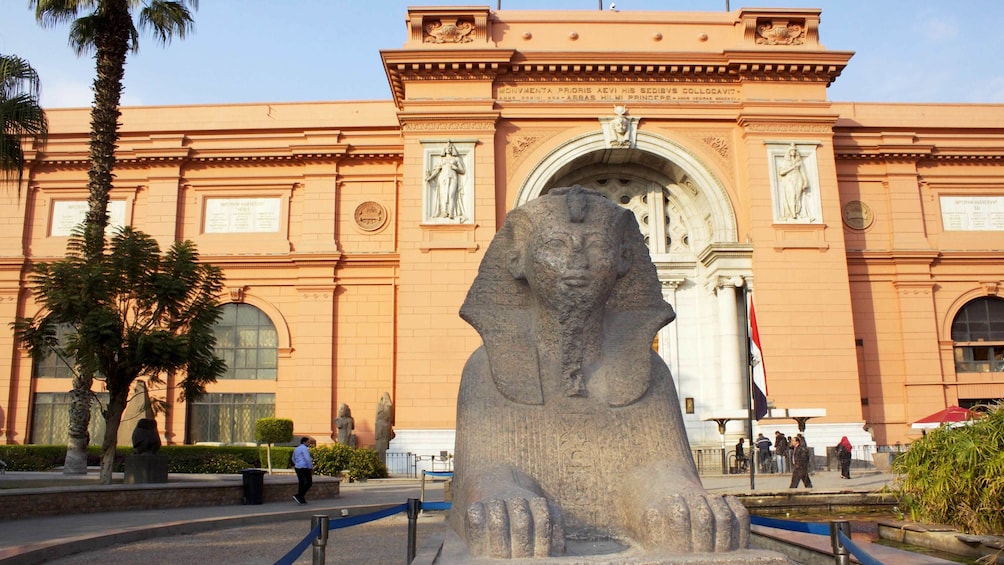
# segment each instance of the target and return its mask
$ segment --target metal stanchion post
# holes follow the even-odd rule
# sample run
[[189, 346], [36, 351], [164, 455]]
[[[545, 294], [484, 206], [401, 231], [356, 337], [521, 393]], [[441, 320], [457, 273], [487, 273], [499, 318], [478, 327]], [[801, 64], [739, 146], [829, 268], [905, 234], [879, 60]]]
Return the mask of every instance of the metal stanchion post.
[[421, 510], [421, 501], [410, 497], [407, 501], [408, 533], [407, 534], [407, 563], [411, 563], [415, 559], [416, 551], [417, 529], [417, 521], [418, 515]]
[[328, 538], [329, 518], [327, 515], [313, 515], [311, 518], [311, 530], [319, 526], [319, 533], [312, 543], [312, 565], [325, 565], [325, 551]]
[[425, 489], [426, 471], [422, 469], [422, 478], [421, 483], [420, 498], [419, 500], [424, 502], [425, 493]]
[[839, 532], [843, 532], [849, 539], [851, 533], [849, 521], [830, 521], [830, 527], [831, 545], [835, 560], [836, 565], [850, 565], [850, 554], [840, 541], [839, 536]]

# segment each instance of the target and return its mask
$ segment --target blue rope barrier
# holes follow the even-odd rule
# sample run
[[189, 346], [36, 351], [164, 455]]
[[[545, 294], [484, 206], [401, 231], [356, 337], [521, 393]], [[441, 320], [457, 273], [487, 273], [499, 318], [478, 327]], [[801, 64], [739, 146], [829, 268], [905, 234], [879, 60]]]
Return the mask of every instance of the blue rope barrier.
[[377, 511], [363, 515], [341, 518], [329, 521], [329, 531], [366, 523], [394, 515], [403, 512], [407, 511], [407, 504], [400, 504], [402, 505], [393, 506], [386, 509]]
[[430, 476], [435, 476], [452, 477], [455, 473], [452, 471], [423, 471], [423, 474]]
[[751, 525], [756, 525], [784, 530], [830, 536], [829, 526], [824, 524], [800, 522], [767, 518], [759, 516], [750, 516]]
[[428, 510], [432, 511], [435, 510], [449, 510], [453, 504], [450, 502], [430, 502], [426, 501], [421, 503], [421, 508], [423, 511]]
[[292, 565], [320, 533], [320, 525], [316, 525], [308, 535], [295, 546], [285, 555], [277, 561], [276, 560], [275, 565]]
[[877, 560], [866, 552], [856, 544], [847, 536], [842, 531], [838, 532], [838, 537], [841, 544], [864, 565], [883, 565], [881, 561]]

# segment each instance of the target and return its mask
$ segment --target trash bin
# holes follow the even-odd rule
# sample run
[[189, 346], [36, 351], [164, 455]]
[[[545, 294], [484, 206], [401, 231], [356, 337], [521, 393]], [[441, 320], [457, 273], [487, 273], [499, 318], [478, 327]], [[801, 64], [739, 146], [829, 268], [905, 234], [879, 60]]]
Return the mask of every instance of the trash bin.
[[243, 480], [243, 492], [244, 496], [243, 503], [247, 505], [258, 505], [263, 504], [264, 476], [267, 471], [260, 469], [245, 469], [241, 471]]

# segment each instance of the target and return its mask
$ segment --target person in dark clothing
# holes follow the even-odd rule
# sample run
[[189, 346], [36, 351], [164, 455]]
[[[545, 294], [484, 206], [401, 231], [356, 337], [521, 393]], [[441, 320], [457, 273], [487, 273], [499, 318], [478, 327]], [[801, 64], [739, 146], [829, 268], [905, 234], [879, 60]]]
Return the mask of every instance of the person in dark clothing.
[[758, 462], [761, 472], [766, 472], [771, 471], [771, 441], [760, 433], [755, 442], [758, 452]]
[[807, 488], [812, 488], [809, 472], [810, 452], [800, 437], [795, 437], [793, 441], [792, 456], [792, 464], [793, 470], [790, 488], [797, 488], [799, 482], [803, 482]]
[[736, 469], [737, 472], [743, 472], [748, 470], [747, 464], [748, 466], [747, 457], [745, 451], [745, 438], [740, 438], [735, 447]]
[[788, 473], [788, 451], [789, 449], [786, 437], [778, 431], [775, 434], [775, 440], [774, 444], [775, 452], [775, 462], [777, 466], [777, 472], [782, 473]]
[[840, 442], [836, 447], [836, 453], [839, 461], [841, 478], [846, 479], [850, 479], [850, 467], [852, 455], [852, 448], [851, 444], [846, 436], [843, 436]]

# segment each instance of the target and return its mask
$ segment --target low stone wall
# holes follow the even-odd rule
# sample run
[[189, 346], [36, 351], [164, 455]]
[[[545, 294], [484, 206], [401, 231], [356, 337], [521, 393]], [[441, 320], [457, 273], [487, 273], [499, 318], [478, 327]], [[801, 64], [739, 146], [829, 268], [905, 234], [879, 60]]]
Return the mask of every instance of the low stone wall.
[[736, 496], [751, 513], [766, 516], [803, 513], [872, 511], [882, 508], [891, 508], [898, 505], [898, 498], [891, 492], [843, 492], [837, 493], [794, 491], [790, 493], [750, 494], [741, 494]]
[[980, 536], [963, 534], [949, 526], [914, 523], [910, 522], [886, 520], [878, 523], [878, 535], [882, 539], [919, 546], [976, 560], [989, 557], [991, 563], [1004, 564], [1004, 536]]
[[[154, 484], [127, 484], [20, 489], [0, 490], [0, 521], [67, 514], [205, 506], [238, 505], [243, 503], [244, 493], [242, 477], [217, 479], [191, 480]], [[295, 476], [273, 476], [264, 477], [262, 497], [264, 502], [271, 502], [289, 500], [297, 489]], [[339, 496], [340, 482], [337, 478], [315, 476], [310, 495], [310, 499], [329, 499]]]

